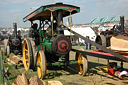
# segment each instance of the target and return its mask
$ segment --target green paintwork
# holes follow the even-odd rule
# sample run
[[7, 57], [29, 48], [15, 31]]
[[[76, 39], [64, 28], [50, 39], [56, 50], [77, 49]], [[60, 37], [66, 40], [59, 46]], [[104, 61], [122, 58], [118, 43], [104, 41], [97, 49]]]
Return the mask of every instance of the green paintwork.
[[43, 38], [46, 34], [45, 30], [40, 29], [39, 33], [40, 31], [39, 36], [40, 34], [40, 41], [43, 41], [42, 36]]
[[[80, 12], [80, 7], [75, 6], [66, 4], [50, 4], [52, 5], [48, 5], [42, 6], [31, 13], [25, 17], [23, 19], [24, 22], [28, 21], [26, 20], [32, 21], [41, 19], [38, 17], [41, 17], [45, 18], [49, 17], [49, 16], [46, 11], [54, 12], [58, 10], [66, 10], [64, 11], [63, 12], [63, 16], [65, 17], [70, 15], [70, 13], [67, 12], [71, 12], [71, 14], [73, 14]], [[40, 13], [40, 16], [39, 15]]]
[[[51, 16], [51, 12], [53, 16], [53, 18], [57, 18], [57, 10], [63, 10], [62, 15], [64, 17], [68, 16], [71, 14], [69, 13], [74, 14], [80, 12], [80, 7], [75, 6], [66, 4], [50, 4], [52, 5], [48, 5], [42, 6], [31, 13], [25, 17], [23, 19], [24, 23], [25, 22], [28, 20], [32, 22], [35, 20], [39, 20], [41, 24], [40, 23], [39, 35], [39, 39], [40, 43], [37, 47], [37, 51], [39, 52], [41, 50], [45, 51], [43, 52], [48, 52], [52, 55], [53, 52], [52, 51], [51, 45], [53, 40], [54, 40], [55, 37], [51, 37], [49, 38], [46, 33], [46, 30], [45, 30], [40, 29], [42, 28], [41, 26], [42, 25], [41, 21], [46, 21], [44, 20], [52, 21], [50, 20]], [[59, 60], [58, 61], [53, 63], [51, 62], [47, 62], [47, 66], [66, 66], [70, 64], [78, 64], [78, 62], [76, 61], [66, 61], [61, 59], [66, 55], [64, 55], [57, 54], [54, 56], [59, 57]], [[45, 28], [43, 26], [43, 28], [43, 29]]]
[[51, 47], [51, 43], [53, 39], [51, 39], [49, 40], [44, 37], [45, 35], [46, 37], [46, 31], [41, 29], [40, 30], [40, 34], [39, 32], [40, 37], [41, 38], [39, 38], [42, 43], [40, 44], [42, 45], [38, 45], [38, 50], [39, 52], [42, 47], [45, 52], [45, 48], [44, 50], [45, 47], [47, 51], [51, 52], [52, 51]]
[[[38, 52], [39, 50], [40, 52], [41, 48], [43, 48], [42, 50], [45, 51], [46, 50], [49, 52], [52, 52], [51, 46], [51, 42], [53, 42], [46, 39], [44, 39], [44, 43], [43, 41], [41, 45], [38, 45]], [[44, 48], [45, 48], [46, 48], [45, 50]]]

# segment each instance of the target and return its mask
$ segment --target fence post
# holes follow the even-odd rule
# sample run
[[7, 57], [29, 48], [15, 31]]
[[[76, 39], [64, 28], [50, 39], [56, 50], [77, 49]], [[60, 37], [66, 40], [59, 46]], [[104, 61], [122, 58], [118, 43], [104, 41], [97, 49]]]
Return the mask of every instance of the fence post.
[[0, 79], [0, 84], [4, 84], [4, 80], [3, 71], [3, 63], [2, 56], [3, 58], [1, 47], [0, 49], [0, 76], [1, 74]]

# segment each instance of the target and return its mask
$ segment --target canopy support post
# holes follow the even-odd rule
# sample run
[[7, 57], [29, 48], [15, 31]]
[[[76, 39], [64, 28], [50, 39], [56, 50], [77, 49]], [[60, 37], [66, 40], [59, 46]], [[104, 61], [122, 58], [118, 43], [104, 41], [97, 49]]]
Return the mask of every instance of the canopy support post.
[[[70, 13], [70, 29], [71, 29], [71, 11]], [[71, 30], [70, 32], [70, 41], [72, 41], [72, 39]]]
[[53, 37], [53, 15], [51, 11], [51, 20], [52, 32], [52, 39]]

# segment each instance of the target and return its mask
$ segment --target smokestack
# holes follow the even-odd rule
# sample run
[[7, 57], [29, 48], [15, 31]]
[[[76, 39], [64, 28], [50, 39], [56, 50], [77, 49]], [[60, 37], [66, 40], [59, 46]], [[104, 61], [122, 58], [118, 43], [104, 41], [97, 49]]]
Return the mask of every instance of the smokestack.
[[64, 34], [63, 29], [62, 31], [61, 27], [63, 24], [63, 11], [61, 10], [57, 10], [57, 25], [58, 27], [57, 28], [58, 34]]
[[14, 33], [13, 31], [15, 38], [17, 35], [17, 23], [13, 23]]
[[120, 16], [120, 20], [121, 26], [121, 33], [124, 33], [124, 16]]

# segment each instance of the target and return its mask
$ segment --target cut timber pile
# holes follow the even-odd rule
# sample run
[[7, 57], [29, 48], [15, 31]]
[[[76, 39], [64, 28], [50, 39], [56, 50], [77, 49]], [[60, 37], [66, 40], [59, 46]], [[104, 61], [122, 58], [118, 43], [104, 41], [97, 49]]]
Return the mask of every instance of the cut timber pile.
[[10, 54], [9, 58], [7, 58], [7, 63], [10, 64], [17, 64], [22, 63], [22, 59], [19, 57], [13, 54]]
[[128, 37], [121, 35], [117, 35], [119, 36], [112, 37], [110, 41], [111, 45], [111, 48], [112, 50], [123, 51], [127, 52], [128, 50]]
[[36, 75], [32, 77], [28, 80], [23, 72], [21, 77], [21, 75], [18, 75], [18, 76], [15, 81], [12, 85], [46, 85], [46, 83], [38, 78]]
[[48, 81], [48, 84], [40, 79], [35, 75], [28, 80], [26, 77], [26, 76], [23, 72], [22, 75], [18, 75], [14, 83], [11, 84], [14, 85], [64, 85], [59, 81]]
[[29, 85], [28, 81], [24, 73], [21, 75], [23, 76], [19, 75], [18, 75], [15, 81], [12, 85]]

